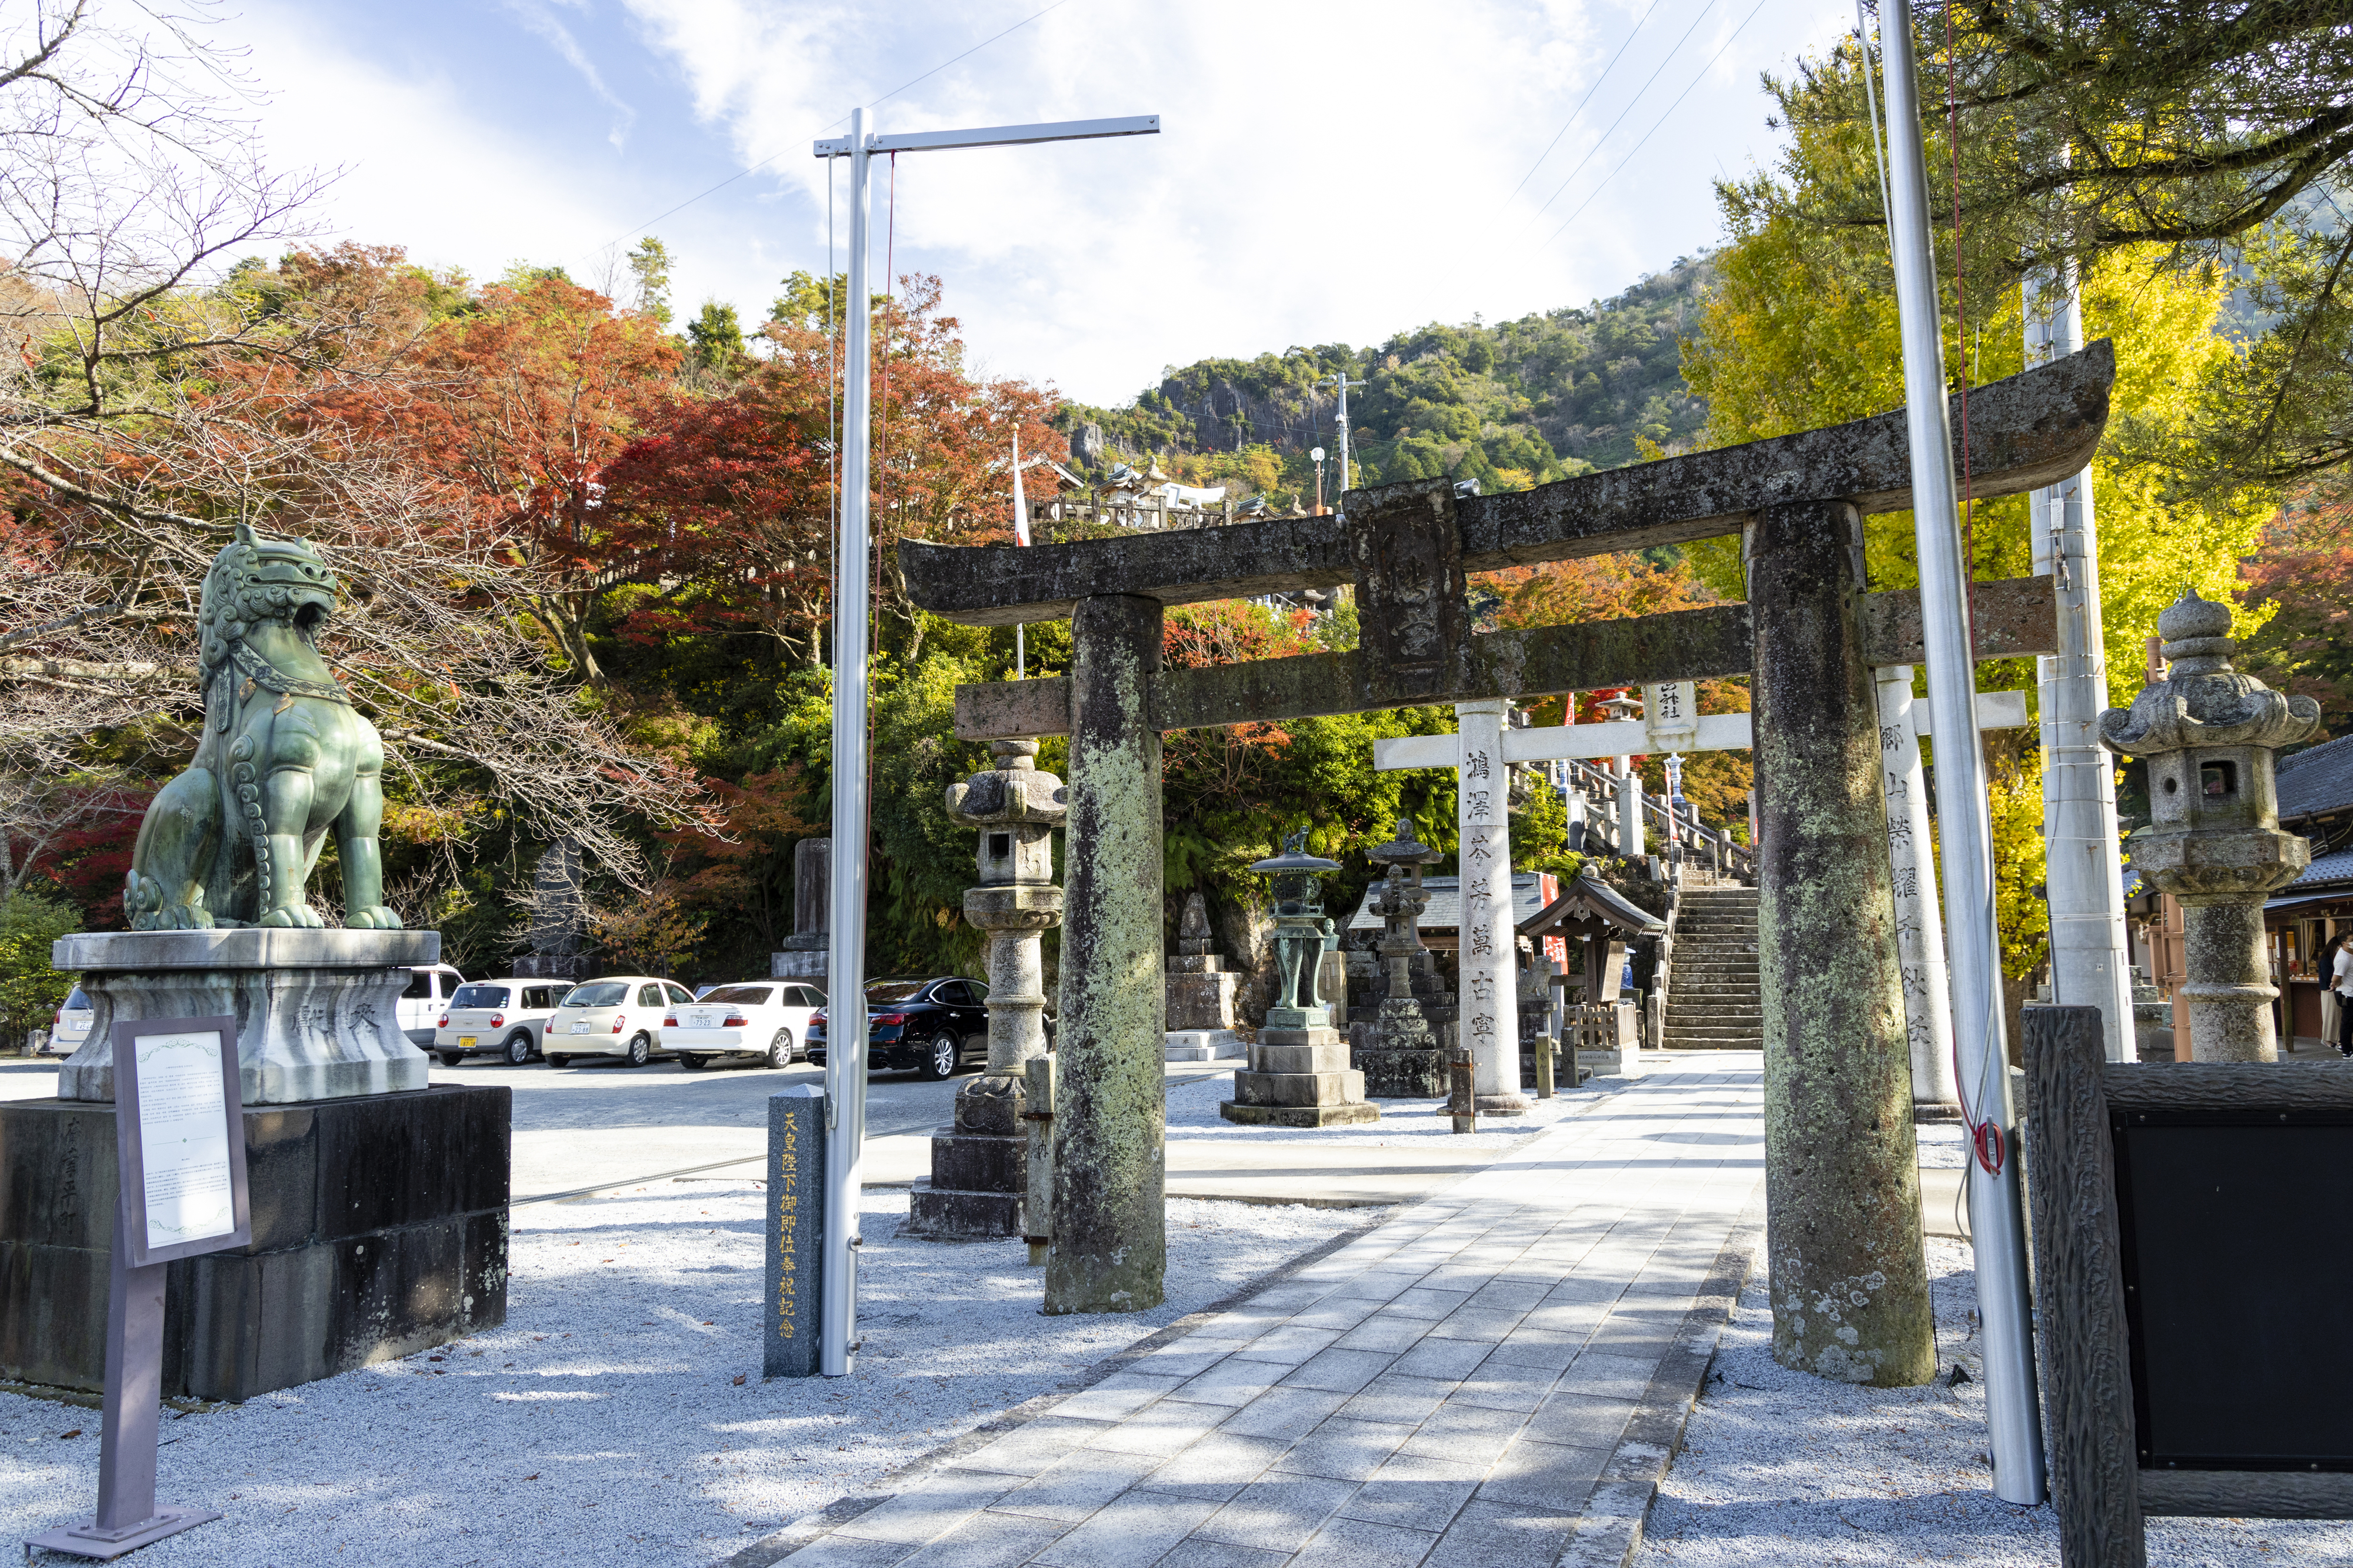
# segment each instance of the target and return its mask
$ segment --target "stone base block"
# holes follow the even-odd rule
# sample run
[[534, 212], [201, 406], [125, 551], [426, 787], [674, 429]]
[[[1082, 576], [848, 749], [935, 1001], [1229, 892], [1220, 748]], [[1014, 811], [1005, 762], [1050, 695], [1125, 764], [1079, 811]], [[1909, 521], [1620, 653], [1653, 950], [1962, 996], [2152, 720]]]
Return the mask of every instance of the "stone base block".
[[1165, 1036], [1164, 1060], [1167, 1062], [1203, 1061], [1244, 1058], [1248, 1048], [1231, 1029], [1187, 1029], [1168, 1031]]
[[112, 1024], [153, 1018], [229, 1015], [238, 1019], [241, 1095], [246, 1105], [283, 1104], [425, 1089], [429, 1080], [427, 1058], [403, 1034], [397, 1006], [412, 965], [436, 963], [439, 953], [438, 932], [314, 929], [239, 928], [195, 931], [75, 933], [56, 943], [58, 967], [79, 971], [95, 1010], [88, 1042], [59, 1068], [59, 1096], [71, 1101], [111, 1102]]
[[1631, 1078], [1641, 1076], [1639, 1050], [1631, 1048], [1616, 1051], [1578, 1051], [1577, 1059], [1579, 1068], [1599, 1076]]
[[959, 1133], [943, 1130], [932, 1138], [932, 1183], [942, 1189], [1007, 1193], [1018, 1195], [1026, 1185], [1026, 1140], [1018, 1136]]
[[1367, 1096], [1377, 1099], [1393, 1098], [1443, 1099], [1448, 1092], [1446, 1055], [1436, 1048], [1387, 1049], [1373, 1046], [1356, 1052], [1356, 1063], [1362, 1072]]
[[1208, 959], [1208, 969], [1169, 973], [1165, 979], [1165, 1028], [1171, 1031], [1232, 1030], [1238, 1020], [1238, 990], [1241, 978], [1239, 973], [1216, 970], [1217, 959]]
[[[254, 1241], [247, 1247], [168, 1265], [162, 1393], [175, 1397], [236, 1402], [424, 1350], [504, 1322], [507, 1284], [511, 1089], [446, 1086], [418, 1091], [246, 1108], [244, 1115]], [[113, 1107], [45, 1099], [0, 1104], [0, 1378], [85, 1391], [101, 1390], [117, 1174]]]
[[1377, 1123], [1380, 1114], [1378, 1107], [1364, 1102], [1303, 1106], [1260, 1105], [1227, 1102], [1220, 1105], [1220, 1113], [1227, 1121], [1244, 1125], [1314, 1128]]
[[1533, 1101], [1527, 1095], [1518, 1093], [1474, 1094], [1474, 1108], [1478, 1114], [1488, 1116], [1513, 1116], [1525, 1115], [1532, 1109]]
[[1251, 1105], [1319, 1105], [1363, 1100], [1365, 1084], [1361, 1071], [1348, 1069], [1330, 1072], [1275, 1073], [1237, 1071], [1234, 1076], [1236, 1101]]
[[1020, 1193], [949, 1189], [937, 1186], [933, 1181], [918, 1180], [913, 1188], [909, 1216], [900, 1234], [933, 1241], [950, 1242], [997, 1240], [1022, 1237]]
[[1316, 1073], [1321, 1074], [1345, 1071], [1351, 1068], [1348, 1047], [1335, 1036], [1332, 1040], [1312, 1045], [1261, 1044], [1252, 1049], [1252, 1067], [1255, 1071], [1271, 1074]]

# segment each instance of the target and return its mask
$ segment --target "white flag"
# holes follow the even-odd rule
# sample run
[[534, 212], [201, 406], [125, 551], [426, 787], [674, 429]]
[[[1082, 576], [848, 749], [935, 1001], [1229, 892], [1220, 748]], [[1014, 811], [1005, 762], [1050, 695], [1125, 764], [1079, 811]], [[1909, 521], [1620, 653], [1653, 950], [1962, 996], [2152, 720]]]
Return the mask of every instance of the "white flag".
[[1029, 530], [1022, 479], [1017, 430], [1013, 438], [1013, 477], [1012, 481], [1013, 523], [1017, 544], [1026, 546], [1030, 543]]

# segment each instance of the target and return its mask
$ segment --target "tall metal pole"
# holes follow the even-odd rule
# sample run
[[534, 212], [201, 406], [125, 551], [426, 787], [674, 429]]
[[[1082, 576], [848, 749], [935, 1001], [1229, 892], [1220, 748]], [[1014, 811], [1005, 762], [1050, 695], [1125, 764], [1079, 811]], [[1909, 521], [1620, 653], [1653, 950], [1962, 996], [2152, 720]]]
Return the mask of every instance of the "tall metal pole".
[[[2108, 704], [2093, 489], [2088, 469], [2035, 493], [2030, 528], [2034, 574], [2054, 576], [2059, 653], [2038, 657], [2038, 689], [2043, 767], [2044, 831], [2052, 997], [2058, 1004], [2097, 1008], [2102, 1016], [2105, 1053], [2110, 1061], [2129, 1060], [2133, 1031], [2113, 763], [2097, 741], [2096, 721]], [[2082, 346], [2083, 329], [2075, 273], [2072, 265], [2025, 280], [2026, 366], [2073, 353]]]
[[1361, 380], [1351, 382], [1345, 366], [1332, 378], [1338, 390], [1335, 415], [1337, 469], [1338, 482], [1335, 493], [1343, 498], [1351, 487], [1349, 426], [1347, 407], [1347, 393], [1350, 386], [1366, 384]]
[[1936, 775], [1960, 1094], [1978, 1135], [1968, 1183], [1985, 1356], [1989, 1426], [1996, 1495], [2017, 1505], [2039, 1505], [2047, 1492], [2032, 1347], [2017, 1153], [2017, 1126], [2008, 1076], [1985, 763], [1977, 726], [1968, 581], [1962, 555], [1909, 0], [1884, 0], [1881, 44], [1886, 79], [1894, 273], [1899, 310], [1927, 681], [1933, 711], [1956, 718], [1936, 728]]
[[871, 447], [871, 305], [869, 289], [869, 157], [863, 109], [852, 111], [850, 132], [849, 309], [846, 331], [842, 479], [836, 556], [838, 580], [832, 656], [832, 841], [828, 989], [828, 1113], [819, 1370], [826, 1376], [848, 1376], [854, 1363], [857, 1232], [860, 1208], [868, 1031], [863, 985], [868, 838], [869, 762], [867, 749]]

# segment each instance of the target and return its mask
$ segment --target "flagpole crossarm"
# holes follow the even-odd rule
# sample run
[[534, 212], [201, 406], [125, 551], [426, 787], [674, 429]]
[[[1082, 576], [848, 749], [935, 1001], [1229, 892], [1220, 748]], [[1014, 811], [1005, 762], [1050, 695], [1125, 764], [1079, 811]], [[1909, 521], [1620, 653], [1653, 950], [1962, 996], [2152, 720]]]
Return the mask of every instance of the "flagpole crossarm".
[[[866, 147], [870, 154], [968, 148], [1037, 144], [1043, 142], [1155, 134], [1161, 130], [1159, 115], [1145, 115], [1103, 119], [980, 128], [971, 130], [870, 135]], [[813, 142], [813, 156], [822, 159], [849, 156], [854, 150], [851, 138], [821, 139]]]

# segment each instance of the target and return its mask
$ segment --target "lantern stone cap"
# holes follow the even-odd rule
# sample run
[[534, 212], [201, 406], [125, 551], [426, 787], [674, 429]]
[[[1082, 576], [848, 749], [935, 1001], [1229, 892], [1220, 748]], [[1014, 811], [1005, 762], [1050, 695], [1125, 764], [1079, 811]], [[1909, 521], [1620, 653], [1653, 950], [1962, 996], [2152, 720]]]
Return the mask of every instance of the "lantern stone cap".
[[1314, 874], [1340, 869], [1339, 862], [1309, 854], [1304, 847], [1307, 832], [1303, 828], [1285, 838], [1282, 854], [1252, 864], [1249, 869], [1273, 877], [1292, 872]]
[[1367, 858], [1376, 863], [1399, 867], [1435, 863], [1444, 858], [1441, 853], [1419, 842], [1410, 817], [1400, 816], [1397, 821], [1394, 839], [1366, 850]]
[[992, 742], [989, 751], [1000, 766], [982, 771], [948, 786], [944, 797], [949, 818], [963, 826], [979, 827], [1029, 825], [1052, 827], [1062, 824], [1068, 814], [1068, 793], [1060, 778], [1036, 769], [1033, 760], [1039, 747], [1035, 740], [1018, 739]]
[[2203, 599], [2192, 586], [2158, 617], [2163, 653], [2173, 663], [2168, 679], [2145, 687], [2127, 709], [2109, 709], [2097, 721], [2101, 745], [2122, 755], [2148, 756], [2186, 750], [2234, 746], [2280, 747], [2308, 740], [2318, 728], [2321, 711], [2314, 700], [2276, 691], [2256, 678], [2233, 671], [2230, 658], [2236, 645], [2226, 634], [2232, 622], [2229, 604]]

